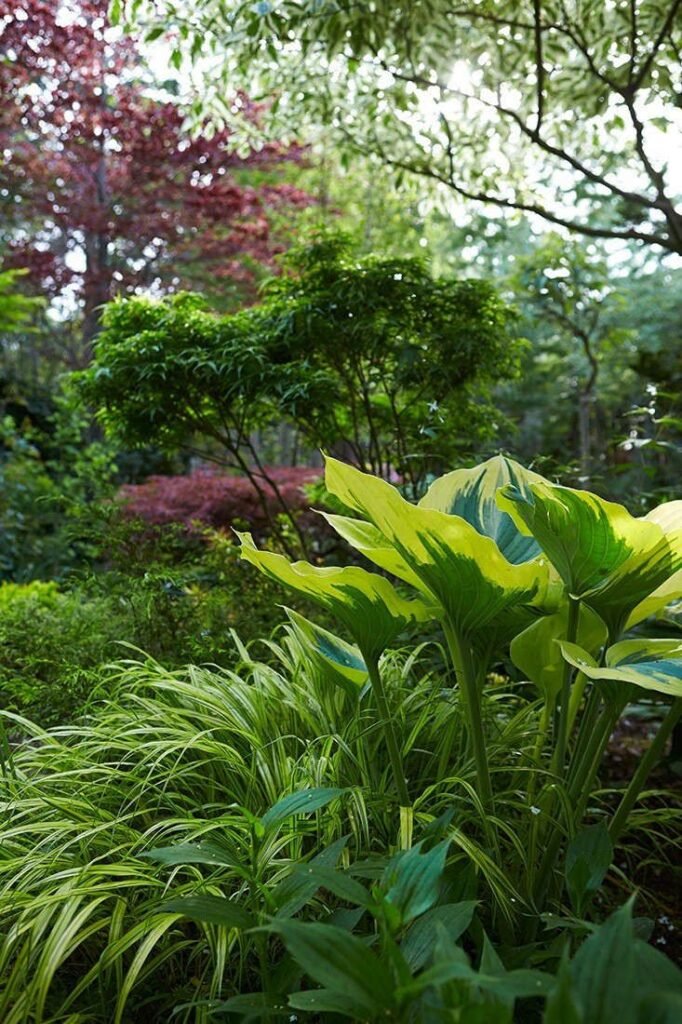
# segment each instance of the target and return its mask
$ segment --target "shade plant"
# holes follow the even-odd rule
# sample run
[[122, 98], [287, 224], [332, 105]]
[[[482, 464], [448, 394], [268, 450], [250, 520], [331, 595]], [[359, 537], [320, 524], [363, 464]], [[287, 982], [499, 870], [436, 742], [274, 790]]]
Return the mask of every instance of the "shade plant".
[[[335, 459], [327, 458], [326, 487], [357, 516], [327, 515], [332, 526], [365, 557], [413, 592], [412, 605], [398, 605], [398, 596], [377, 603], [376, 591], [389, 585], [383, 574], [364, 572], [350, 580], [349, 571], [319, 568], [257, 550], [248, 537], [242, 537], [243, 555], [266, 573], [330, 609], [349, 631], [377, 694], [377, 705], [394, 774], [395, 791], [404, 822], [415, 797], [392, 735], [392, 713], [382, 700], [379, 656], [410, 618], [405, 608], [420, 608], [415, 621], [435, 620], [441, 625], [454, 672], [454, 682], [462, 717], [452, 718], [453, 731], [465, 722], [466, 748], [476, 771], [475, 798], [488, 851], [496, 856], [519, 839], [518, 822], [511, 831], [496, 811], [497, 789], [512, 787], [525, 820], [523, 865], [514, 880], [523, 898], [512, 918], [514, 928], [522, 917], [532, 935], [536, 918], [550, 902], [560, 901], [567, 882], [565, 853], [582, 828], [596, 772], [615, 723], [639, 689], [658, 694], [670, 705], [646, 766], [651, 766], [682, 711], [682, 648], [677, 640], [623, 639], [646, 616], [682, 594], [682, 502], [668, 502], [640, 518], [592, 493], [556, 485], [500, 456], [470, 470], [457, 470], [436, 481], [417, 505], [409, 502], [392, 485]], [[540, 723], [532, 758], [519, 770], [490, 756], [493, 723], [484, 721], [482, 697], [490, 669], [506, 654], [539, 695]], [[607, 844], [618, 839], [645, 780], [644, 771], [636, 773], [614, 814], [603, 822]], [[447, 769], [447, 745], [439, 767]]]

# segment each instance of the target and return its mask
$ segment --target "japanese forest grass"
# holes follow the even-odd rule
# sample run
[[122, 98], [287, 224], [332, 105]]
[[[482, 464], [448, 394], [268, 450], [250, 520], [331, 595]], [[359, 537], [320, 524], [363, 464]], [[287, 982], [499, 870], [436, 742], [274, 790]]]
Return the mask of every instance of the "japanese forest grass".
[[[358, 898], [356, 877], [376, 878], [364, 916], [353, 911], [345, 926], [395, 952], [411, 925], [384, 908], [393, 890], [383, 881], [395, 855], [435, 850], [442, 862], [419, 913], [445, 914], [445, 905], [472, 908], [455, 952], [431, 944], [429, 957], [462, 960], [456, 974], [432, 964], [445, 989], [436, 997], [455, 1007], [465, 984], [479, 993], [481, 973], [471, 982], [467, 957], [489, 975], [504, 969], [486, 944], [490, 936], [508, 969], [540, 964], [553, 974], [589, 928], [596, 892], [612, 864], [613, 844], [632, 830], [654, 834], [663, 858], [672, 856], [680, 821], [671, 807], [649, 812], [638, 803], [646, 772], [615, 800], [597, 786], [597, 767], [613, 721], [642, 686], [653, 696], [666, 694], [670, 709], [649, 761], [654, 763], [679, 707], [679, 652], [673, 641], [622, 640], [632, 624], [679, 597], [678, 502], [642, 522], [585, 493], [556, 487], [502, 459], [456, 473], [435, 484], [420, 507], [409, 505], [388, 485], [332, 461], [326, 485], [363, 518], [330, 517], [339, 532], [406, 587], [359, 568], [321, 570], [259, 551], [244, 537], [244, 555], [337, 616], [349, 634], [345, 641], [292, 612], [282, 644], [270, 643], [268, 666], [241, 649], [242, 663], [232, 672], [193, 668], [171, 674], [155, 663], [122, 665], [105, 690], [108, 700], [83, 724], [42, 733], [4, 756], [0, 976], [2, 1021], [169, 1019], [205, 1020], [224, 999], [255, 993], [249, 1005], [231, 1003], [232, 1014], [255, 1020], [272, 1000], [304, 1010], [304, 989], [324, 980], [329, 968], [302, 959], [306, 924], [286, 924], [293, 912], [311, 927]], [[355, 1019], [419, 1020], [411, 1000], [435, 1000], [433, 987], [416, 993], [398, 954], [396, 1001], [345, 1013]], [[553, 1000], [546, 978], [513, 977], [495, 1021], [540, 1019], [515, 1001], [531, 983]], [[436, 623], [441, 626], [453, 668], [427, 671], [437, 660], [419, 638]], [[318, 879], [302, 901], [281, 901], [302, 863]], [[500, 686], [487, 669], [510, 652], [522, 681]], [[559, 541], [568, 505], [574, 546]], [[545, 932], [545, 909], [570, 929]], [[397, 654], [389, 648], [410, 636], [415, 642]]]
[[[280, 668], [245, 658], [236, 672], [193, 668], [172, 673], [152, 662], [122, 664], [106, 685], [108, 701], [83, 724], [43, 731], [23, 720], [17, 724], [32, 740], [4, 755], [2, 782], [3, 825], [0, 840], [0, 1018], [5, 1022], [62, 1020], [81, 1012], [85, 1021], [136, 1020], [138, 1012], [164, 1022], [172, 1008], [192, 1004], [178, 1019], [194, 1020], [197, 1002], [259, 987], [255, 937], [234, 937], [208, 924], [188, 927], [174, 915], [158, 914], [171, 884], [174, 897], [199, 892], [236, 896], [244, 908], [268, 910], [268, 895], [296, 864], [348, 835], [345, 857], [352, 862], [387, 851], [394, 843], [394, 794], [370, 693], [357, 710], [350, 696], [302, 659], [294, 635], [282, 645], [270, 644]], [[420, 670], [420, 649], [407, 656], [391, 654], [382, 662], [403, 753], [415, 778], [424, 779], [415, 814], [420, 828], [456, 805], [462, 843], [452, 858], [463, 869], [475, 862], [500, 902], [514, 898], [514, 884], [476, 841], [481, 815], [470, 764], [454, 750], [449, 771], [437, 778], [446, 724], [458, 710], [442, 680]], [[263, 843], [254, 862], [250, 855], [252, 820], [289, 793], [322, 786], [338, 789], [343, 795], [309, 818], [292, 820]], [[211, 840], [229, 844], [247, 872], [190, 866], [164, 871], [142, 855], [160, 846]], [[521, 699], [500, 693], [491, 698], [488, 709], [500, 747], [531, 750], [534, 713]], [[515, 796], [509, 793], [509, 815], [514, 815]]]

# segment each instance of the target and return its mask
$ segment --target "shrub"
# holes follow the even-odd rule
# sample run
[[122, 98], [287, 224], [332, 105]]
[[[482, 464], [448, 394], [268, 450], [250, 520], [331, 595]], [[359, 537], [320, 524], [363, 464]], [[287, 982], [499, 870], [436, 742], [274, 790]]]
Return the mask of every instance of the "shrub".
[[[140, 530], [131, 523], [113, 534], [120, 547], [115, 556], [111, 547], [112, 566], [62, 591], [55, 582], [7, 583], [0, 585], [0, 705], [45, 726], [71, 721], [83, 711], [107, 664], [123, 655], [122, 642], [143, 650], [172, 668], [188, 663], [230, 665], [238, 654], [232, 630], [237, 630], [244, 640], [267, 639], [281, 623], [280, 594], [278, 586], [252, 573], [240, 559], [236, 546], [217, 537], [210, 541], [197, 533], [197, 546], [189, 545], [185, 537], [172, 535], [141, 546], [133, 538]], [[295, 607], [307, 611], [308, 602], [298, 601]]]
[[234, 526], [247, 525], [259, 534], [265, 533], [273, 519], [282, 513], [282, 502], [292, 513], [307, 510], [308, 504], [304, 488], [319, 479], [320, 471], [304, 467], [287, 467], [283, 468], [266, 468], [267, 477], [259, 486], [265, 498], [265, 509], [252, 479], [200, 468], [185, 476], [153, 476], [141, 484], [123, 486], [120, 492], [125, 513], [150, 525], [181, 524], [194, 531], [203, 526], [226, 530]]

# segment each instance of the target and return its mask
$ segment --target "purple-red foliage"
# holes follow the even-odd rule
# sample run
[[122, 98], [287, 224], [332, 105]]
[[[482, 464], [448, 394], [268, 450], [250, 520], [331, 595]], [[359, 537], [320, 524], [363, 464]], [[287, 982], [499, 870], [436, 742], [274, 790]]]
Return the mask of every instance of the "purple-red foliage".
[[[265, 496], [267, 513], [252, 481], [247, 478], [200, 468], [187, 475], [171, 476], [153, 475], [143, 484], [122, 486], [120, 493], [126, 514], [154, 526], [175, 523], [194, 531], [198, 523], [218, 529], [229, 529], [233, 524], [246, 525], [256, 533], [267, 532], [271, 522], [283, 509], [272, 484], [259, 480], [259, 486]], [[304, 486], [320, 478], [320, 470], [304, 467], [265, 468], [265, 473], [274, 483], [290, 512], [305, 511], [308, 507], [308, 500], [304, 492]]]

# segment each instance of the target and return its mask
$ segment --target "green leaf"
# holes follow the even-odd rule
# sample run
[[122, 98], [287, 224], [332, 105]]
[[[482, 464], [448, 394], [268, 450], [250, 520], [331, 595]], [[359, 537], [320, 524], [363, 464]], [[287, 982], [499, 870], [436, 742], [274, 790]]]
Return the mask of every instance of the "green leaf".
[[514, 566], [504, 558], [493, 540], [478, 533], [474, 527], [461, 518], [410, 504], [390, 484], [331, 458], [326, 459], [326, 487], [349, 507], [363, 514], [383, 536], [409, 570], [411, 582], [416, 575], [422, 590], [436, 599], [455, 628], [465, 634], [483, 630], [507, 608], [531, 603], [547, 588], [549, 572], [544, 560]]
[[321, 787], [301, 790], [288, 795], [280, 800], [265, 813], [260, 820], [265, 829], [273, 829], [289, 818], [294, 816], [313, 812], [325, 806], [334, 799], [345, 792], [343, 788], [327, 787]]
[[543, 1019], [543, 1024], [582, 1024], [583, 1016], [574, 996], [573, 987], [573, 981], [567, 956], [563, 956], [556, 977], [554, 987], [547, 997]]
[[238, 534], [241, 542], [241, 556], [255, 565], [267, 576], [288, 586], [316, 602], [337, 616], [349, 629], [366, 659], [377, 658], [404, 628], [411, 623], [427, 621], [433, 617], [433, 611], [420, 599], [408, 600], [400, 596], [388, 580], [358, 567], [315, 567], [304, 561], [290, 563], [284, 556], [271, 552], [258, 550], [249, 534]]
[[441, 477], [433, 483], [418, 504], [422, 507], [436, 510], [463, 518], [482, 535], [492, 538], [509, 562], [516, 564], [531, 560], [540, 554], [541, 548], [534, 538], [521, 532], [510, 515], [499, 507], [496, 501], [497, 489], [511, 484], [522, 494], [529, 493], [531, 483], [546, 483], [543, 477], [502, 456], [496, 456], [474, 468], [456, 470]]
[[450, 841], [445, 840], [426, 853], [422, 853], [422, 843], [417, 844], [407, 851], [402, 851], [392, 858], [384, 874], [383, 883], [386, 888], [385, 899], [399, 911], [401, 926], [405, 925], [430, 909], [438, 899], [442, 877]]
[[648, 618], [657, 615], [673, 602], [682, 598], [682, 569], [680, 569], [643, 601], [638, 604], [631, 613], [626, 624], [626, 629], [629, 629]]
[[273, 903], [277, 910], [277, 917], [289, 917], [295, 914], [312, 899], [319, 887], [317, 880], [305, 872], [305, 867], [309, 865], [318, 866], [325, 868], [334, 867], [337, 863], [340, 856], [348, 841], [348, 836], [344, 836], [322, 850], [306, 864], [297, 865], [293, 872], [281, 880], [272, 892]]
[[235, 868], [240, 866], [231, 854], [217, 843], [208, 841], [198, 844], [178, 844], [174, 846], [156, 848], [139, 854], [140, 858], [149, 859], [167, 865], [197, 864]]
[[246, 1021], [274, 1016], [280, 1017], [285, 1009], [282, 1003], [282, 998], [263, 992], [253, 992], [240, 994], [232, 997], [216, 1007], [216, 1012], [224, 1013], [239, 1014], [241, 1020]]
[[636, 519], [622, 506], [605, 500], [592, 493], [546, 483], [530, 485], [530, 495], [510, 486], [501, 489], [497, 499], [500, 506], [514, 518], [518, 526], [534, 536], [560, 575], [572, 595], [585, 601], [605, 622], [612, 637], [620, 633], [634, 608], [661, 586], [682, 566], [682, 548], [680, 524], [671, 527], [670, 522], [676, 510], [665, 510], [657, 517], [655, 509], [648, 517]]
[[110, 0], [108, 12], [108, 16], [110, 24], [115, 27], [120, 23], [122, 16], [122, 0]]
[[477, 905], [477, 901], [465, 901], [454, 904], [446, 904], [434, 907], [423, 914], [411, 924], [400, 947], [402, 953], [413, 973], [424, 967], [432, 957], [439, 932], [438, 927], [444, 928], [449, 939], [454, 942], [463, 934], [470, 924]]
[[629, 901], [584, 941], [571, 963], [571, 972], [574, 982], [574, 991], [582, 1012], [582, 1024], [603, 1024], [607, 1021], [613, 1021], [619, 1024], [636, 1024], [637, 991], [635, 965], [635, 943], [632, 922], [632, 901]]
[[363, 907], [367, 907], [370, 901], [369, 894], [363, 886], [348, 874], [340, 870], [310, 862], [306, 865], [299, 865], [294, 872], [294, 877], [299, 877], [308, 881], [316, 886], [315, 892], [320, 888], [324, 888], [339, 898]]
[[361, 939], [331, 925], [293, 921], [275, 921], [267, 928], [281, 937], [288, 951], [304, 971], [314, 980], [332, 991], [344, 993], [358, 1017], [376, 1015], [393, 1007], [393, 980], [387, 968]]
[[523, 998], [546, 995], [551, 989], [553, 981], [550, 975], [540, 971], [529, 969], [519, 969], [500, 974], [489, 974], [475, 971], [472, 967], [462, 960], [441, 960], [420, 975], [417, 980], [419, 987], [439, 986], [451, 981], [465, 981], [478, 987], [503, 1002], [512, 1001]]
[[682, 994], [663, 993], [650, 996], [640, 1004], [637, 1024], [679, 1024], [682, 1019]]
[[298, 642], [303, 655], [322, 676], [341, 688], [353, 698], [357, 698], [369, 679], [366, 665], [358, 648], [289, 608], [285, 608], [291, 624], [291, 632]]
[[257, 922], [253, 916], [241, 908], [228, 898], [208, 895], [198, 895], [173, 899], [162, 905], [157, 912], [164, 913], [177, 913], [200, 923], [218, 925], [224, 927], [245, 930], [256, 926]]
[[582, 829], [571, 841], [566, 854], [566, 879], [568, 891], [573, 907], [577, 914], [582, 913], [585, 898], [593, 893], [600, 887], [613, 859], [613, 845], [604, 822]]
[[[306, 1011], [313, 1014], [333, 1013], [348, 1017], [354, 1020], [363, 1019], [366, 1013], [365, 1005], [354, 997], [343, 990], [324, 989], [314, 989], [316, 990], [293, 993], [288, 996], [288, 1005], [295, 1009]], [[319, 1016], [314, 1019], [320, 1020]]]
[[[546, 700], [551, 700], [561, 690], [564, 660], [560, 648], [556, 641], [566, 638], [568, 623], [568, 606], [566, 603], [559, 613], [542, 617], [512, 639], [510, 653], [513, 662], [541, 691]], [[580, 605], [577, 633], [577, 643], [591, 654], [597, 654], [607, 639], [607, 628], [598, 615], [585, 605]]]
[[561, 640], [560, 645], [563, 657], [590, 678], [597, 681], [606, 680], [635, 685], [644, 689], [658, 692], [671, 697], [682, 697], [682, 641], [677, 640], [640, 638], [618, 642], [607, 650], [604, 666], [597, 665], [589, 653], [577, 645]]

